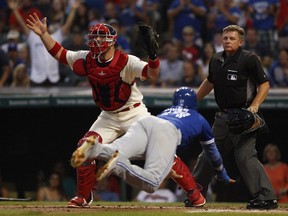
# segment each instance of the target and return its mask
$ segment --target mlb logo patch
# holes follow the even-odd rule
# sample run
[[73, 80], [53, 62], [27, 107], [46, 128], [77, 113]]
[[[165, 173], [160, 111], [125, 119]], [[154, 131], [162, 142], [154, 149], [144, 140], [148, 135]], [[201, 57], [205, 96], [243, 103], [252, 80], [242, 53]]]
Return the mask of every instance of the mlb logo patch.
[[227, 76], [227, 80], [236, 81], [237, 79], [237, 75], [235, 74], [228, 74]]

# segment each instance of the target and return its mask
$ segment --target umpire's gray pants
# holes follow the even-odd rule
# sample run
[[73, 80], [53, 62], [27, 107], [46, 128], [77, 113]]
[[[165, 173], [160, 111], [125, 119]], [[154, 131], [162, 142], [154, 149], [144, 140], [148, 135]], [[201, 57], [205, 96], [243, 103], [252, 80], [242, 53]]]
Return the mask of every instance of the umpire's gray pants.
[[[215, 120], [212, 129], [216, 144], [222, 157], [226, 155], [234, 149], [234, 155], [237, 166], [242, 177], [253, 199], [264, 200], [269, 200], [276, 199], [272, 186], [264, 170], [263, 166], [258, 159], [257, 155], [256, 146], [256, 134], [235, 135], [230, 133], [228, 129], [227, 122], [227, 114], [223, 112], [217, 112], [215, 116]], [[207, 189], [210, 182], [212, 178], [213, 170], [209, 163], [207, 158], [204, 152], [202, 151], [197, 160], [196, 166], [193, 171], [193, 175], [196, 181], [203, 186], [203, 194], [206, 195]]]

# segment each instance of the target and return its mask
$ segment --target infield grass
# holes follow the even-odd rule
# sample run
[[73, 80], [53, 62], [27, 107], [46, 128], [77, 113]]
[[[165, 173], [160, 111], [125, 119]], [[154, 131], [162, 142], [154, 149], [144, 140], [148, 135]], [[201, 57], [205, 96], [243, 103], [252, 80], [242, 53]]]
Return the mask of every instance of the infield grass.
[[7, 202], [0, 202], [0, 216], [95, 216], [99, 215], [104, 216], [174, 216], [187, 216], [191, 215], [208, 216], [249, 216], [257, 216], [264, 215], [279, 216], [288, 215], [288, 204], [281, 204], [277, 210], [266, 210], [260, 211], [256, 210], [250, 211], [245, 209], [245, 203], [207, 203], [203, 208], [184, 208], [182, 203], [152, 203], [130, 202], [94, 202], [91, 208], [77, 209], [66, 208], [67, 202], [38, 202], [34, 201], [30, 202], [13, 202], [9, 201]]

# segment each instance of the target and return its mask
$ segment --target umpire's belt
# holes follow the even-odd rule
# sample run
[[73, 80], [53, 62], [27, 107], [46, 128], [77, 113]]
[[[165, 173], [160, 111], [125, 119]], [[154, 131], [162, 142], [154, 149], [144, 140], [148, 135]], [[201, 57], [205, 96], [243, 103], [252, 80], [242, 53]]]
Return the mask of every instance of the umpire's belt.
[[136, 103], [128, 107], [123, 109], [123, 110], [118, 111], [118, 113], [121, 112], [125, 112], [137, 107], [140, 106], [141, 103]]

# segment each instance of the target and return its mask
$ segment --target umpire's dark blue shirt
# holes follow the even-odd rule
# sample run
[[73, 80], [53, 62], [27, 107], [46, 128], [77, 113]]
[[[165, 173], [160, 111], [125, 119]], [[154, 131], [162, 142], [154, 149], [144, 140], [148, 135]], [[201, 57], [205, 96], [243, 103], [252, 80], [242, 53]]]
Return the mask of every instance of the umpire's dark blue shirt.
[[268, 79], [257, 56], [253, 53], [239, 48], [233, 56], [226, 58], [224, 51], [215, 54], [212, 58], [209, 65], [209, 73], [207, 78], [209, 82], [213, 83], [214, 87], [214, 93], [216, 102], [220, 109], [222, 110], [230, 108], [238, 108], [246, 106], [252, 102], [257, 92], [257, 86], [263, 83], [268, 81]]

